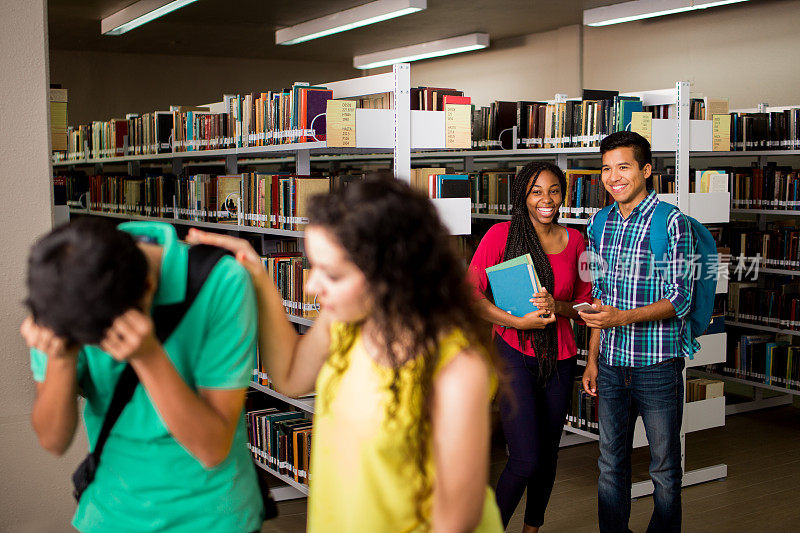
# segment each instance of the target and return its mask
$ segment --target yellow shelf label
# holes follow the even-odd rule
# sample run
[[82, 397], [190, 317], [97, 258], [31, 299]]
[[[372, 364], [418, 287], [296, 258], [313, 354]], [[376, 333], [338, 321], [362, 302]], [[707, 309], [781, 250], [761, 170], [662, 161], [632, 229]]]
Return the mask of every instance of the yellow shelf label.
[[471, 106], [462, 104], [445, 104], [445, 148], [471, 148]]
[[355, 119], [356, 111], [356, 102], [349, 100], [328, 100], [326, 112], [326, 138], [328, 147], [343, 147], [356, 148], [356, 123]]

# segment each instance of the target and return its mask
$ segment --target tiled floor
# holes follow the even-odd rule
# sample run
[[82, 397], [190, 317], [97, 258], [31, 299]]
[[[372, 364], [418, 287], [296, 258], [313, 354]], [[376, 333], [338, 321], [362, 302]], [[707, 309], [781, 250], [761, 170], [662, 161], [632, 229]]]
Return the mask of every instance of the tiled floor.
[[[800, 410], [789, 406], [728, 417], [724, 427], [687, 435], [686, 465], [689, 470], [722, 463], [728, 464], [728, 479], [685, 488], [683, 492], [683, 530], [687, 532], [704, 531], [726, 531], [767, 532], [800, 531]], [[557, 479], [542, 531], [587, 532], [597, 531], [597, 444], [591, 443], [561, 449]], [[276, 533], [305, 532], [305, 500], [279, 503], [281, 516], [265, 524], [263, 532]], [[652, 498], [646, 497], [633, 501], [630, 526], [636, 532], [645, 531], [652, 511]], [[634, 470], [636, 479], [646, 479], [649, 459], [646, 448], [634, 452]], [[500, 443], [493, 448], [492, 481], [496, 481], [504, 465], [504, 448]], [[521, 504], [507, 529], [511, 532], [521, 531], [523, 508]]]

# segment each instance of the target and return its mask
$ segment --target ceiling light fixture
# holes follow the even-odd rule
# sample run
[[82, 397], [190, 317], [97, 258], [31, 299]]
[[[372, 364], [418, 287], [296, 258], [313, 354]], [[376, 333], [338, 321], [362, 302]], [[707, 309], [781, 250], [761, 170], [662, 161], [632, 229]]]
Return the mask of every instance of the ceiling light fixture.
[[101, 34], [114, 36], [123, 34], [131, 30], [196, 1], [198, 0], [141, 0], [101, 20]]
[[489, 33], [474, 33], [466, 35], [419, 44], [357, 56], [352, 59], [354, 67], [360, 69], [370, 69], [399, 63], [408, 62], [448, 55], [482, 49], [489, 46]]
[[296, 44], [395, 18], [426, 9], [428, 0], [378, 0], [352, 8], [285, 28], [277, 30], [275, 34], [275, 44], [288, 45]]
[[622, 3], [590, 9], [583, 11], [583, 24], [589, 26], [603, 26], [690, 11], [704, 9], [747, 1], [748, 0], [720, 0], [716, 1], [698, 0], [635, 0]]

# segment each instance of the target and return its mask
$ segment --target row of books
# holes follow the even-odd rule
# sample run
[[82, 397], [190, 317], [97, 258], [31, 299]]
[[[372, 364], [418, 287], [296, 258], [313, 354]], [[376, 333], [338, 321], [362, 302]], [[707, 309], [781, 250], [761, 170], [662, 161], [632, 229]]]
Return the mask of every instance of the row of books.
[[800, 228], [790, 221], [782, 223], [778, 222], [771, 224], [763, 231], [757, 230], [751, 225], [732, 225], [729, 230], [732, 256], [746, 263], [742, 266], [755, 274], [754, 261], [760, 267], [788, 270], [800, 270]]
[[[729, 103], [727, 98], [701, 97], [692, 97], [689, 104], [690, 120], [712, 120], [713, 115], [718, 114], [729, 114]], [[654, 119], [664, 119], [677, 118], [677, 109], [675, 105], [662, 105], [644, 106], [643, 111], [651, 113]]]
[[411, 169], [410, 183], [412, 187], [426, 193], [429, 198], [470, 198], [470, 183], [468, 174], [457, 174], [446, 168], [440, 167], [426, 167], [424, 168], [415, 168]]
[[327, 103], [332, 97], [332, 92], [324, 87], [297, 82], [289, 89], [239, 95], [224, 94], [221, 103], [198, 107], [190, 106], [171, 106], [170, 111], [156, 111], [142, 114], [130, 113], [125, 119], [119, 118], [68, 128], [69, 143], [65, 159], [104, 158], [121, 156], [281, 144], [321, 140], [325, 141], [326, 127], [325, 116]]
[[313, 177], [282, 174], [246, 173], [241, 175], [240, 192], [242, 203], [242, 225], [248, 226], [290, 230], [302, 230], [308, 222], [307, 213], [308, 202], [313, 196], [331, 191], [331, 177]]
[[[604, 207], [613, 203], [613, 199], [601, 181], [601, 171], [597, 169], [569, 169], [565, 171], [566, 189], [559, 215], [564, 218], [588, 218]], [[512, 205], [511, 199], [512, 183], [516, 172], [506, 169], [496, 169], [469, 174], [471, 185], [471, 198], [472, 212], [478, 214], [488, 214], [507, 215], [511, 213]], [[696, 171], [696, 180], [690, 182], [690, 192], [707, 192], [717, 190], [727, 190], [727, 175], [714, 171]], [[671, 194], [675, 192], [675, 179], [674, 168], [669, 168], [663, 171], [652, 173], [649, 186], [659, 194]], [[425, 169], [429, 171], [443, 171], [446, 169]], [[726, 181], [723, 186], [715, 177]]]
[[360, 175], [345, 175], [334, 178], [303, 176], [288, 174], [246, 173], [231, 176], [202, 174], [179, 177], [172, 175], [148, 175], [144, 177], [135, 177], [124, 174], [107, 174], [91, 176], [76, 172], [59, 175], [59, 181], [65, 181], [67, 205], [74, 208], [87, 208], [94, 211], [232, 224], [288, 230], [302, 230], [307, 223], [307, 204], [312, 196], [330, 191], [332, 187], [360, 178]]
[[474, 214], [510, 215], [512, 210], [512, 184], [515, 177], [515, 171], [499, 169], [497, 170], [490, 170], [469, 174], [470, 186], [471, 209]]
[[595, 433], [599, 433], [598, 411], [598, 398], [588, 394], [583, 390], [582, 379], [582, 375], [574, 378], [571, 407], [566, 419], [566, 425], [572, 427]]
[[247, 412], [246, 416], [249, 439], [248, 446], [256, 461], [282, 474], [289, 476], [299, 483], [308, 485], [310, 477], [309, 472], [312, 433], [312, 421], [305, 418], [304, 412], [296, 411], [282, 412], [275, 408], [267, 408]]
[[[450, 88], [426, 87], [415, 87], [410, 90], [410, 110], [435, 111], [443, 111], [446, 98], [451, 97], [450, 103], [470, 104], [470, 102], [458, 99], [463, 97], [463, 91]], [[384, 92], [356, 97], [346, 98], [355, 102], [358, 109], [394, 109], [394, 92]], [[457, 100], [451, 100], [454, 96]]]
[[724, 381], [701, 378], [687, 378], [685, 389], [685, 402], [691, 402], [705, 400], [724, 396]]
[[730, 113], [731, 121], [730, 134], [732, 151], [775, 150], [793, 150], [800, 149], [800, 107], [785, 110], [760, 113]]
[[[632, 112], [643, 111], [641, 98], [620, 96], [617, 91], [596, 91], [584, 90], [581, 99], [555, 103], [526, 101], [494, 101], [489, 106], [473, 109], [473, 149], [549, 148], [598, 146], [601, 139], [612, 132], [630, 129]], [[517, 143], [514, 147], [512, 130], [517, 127]]]
[[736, 321], [763, 325], [786, 330], [800, 330], [800, 287], [795, 283], [785, 284], [778, 288], [758, 287], [755, 283], [747, 282], [731, 282], [729, 286], [728, 303], [728, 315]]
[[726, 360], [721, 369], [723, 373], [744, 379], [775, 386], [797, 390], [800, 390], [800, 347], [784, 341], [776, 341], [774, 336], [762, 334], [756, 335], [741, 335], [735, 343], [729, 343]]
[[[67, 128], [67, 151], [56, 155], [63, 160], [120, 157], [124, 156], [274, 145], [320, 141], [326, 141], [326, 119], [327, 101], [333, 99], [333, 92], [324, 86], [312, 86], [304, 82], [296, 82], [291, 87], [278, 91], [256, 92], [244, 94], [223, 94], [221, 102], [204, 106], [170, 106], [170, 110], [127, 114], [125, 118], [115, 118]], [[463, 97], [463, 92], [445, 88], [419, 87], [411, 90], [411, 108], [422, 110], [444, 110], [444, 96]], [[359, 108], [386, 109], [394, 107], [392, 92], [354, 98]]]
[[319, 315], [320, 306], [316, 302], [316, 295], [306, 292], [306, 284], [310, 274], [310, 265], [307, 257], [302, 256], [301, 252], [271, 254], [262, 260], [281, 297], [286, 313], [295, 316], [312, 319]]
[[731, 169], [730, 187], [732, 208], [741, 209], [757, 209], [796, 210], [800, 208], [800, 172], [788, 166], [781, 166], [772, 163], [760, 168], [739, 168]]

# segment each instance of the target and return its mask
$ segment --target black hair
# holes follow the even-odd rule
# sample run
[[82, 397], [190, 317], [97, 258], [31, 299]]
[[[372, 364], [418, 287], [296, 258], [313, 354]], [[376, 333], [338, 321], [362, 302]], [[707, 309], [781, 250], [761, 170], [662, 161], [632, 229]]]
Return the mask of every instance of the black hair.
[[[512, 219], [503, 259], [507, 261], [525, 254], [530, 254], [537, 274], [541, 282], [550, 294], [554, 296], [554, 272], [547, 256], [543, 249], [529, 214], [526, 201], [541, 173], [546, 171], [556, 175], [561, 188], [562, 198], [566, 191], [566, 179], [562, 170], [554, 163], [538, 161], [529, 163], [522, 168], [512, 180]], [[521, 346], [529, 345], [533, 348], [538, 360], [539, 378], [546, 383], [555, 368], [558, 352], [558, 343], [556, 323], [546, 325], [545, 329], [527, 330], [518, 330], [518, 339]]]
[[28, 296], [25, 302], [37, 324], [47, 327], [70, 344], [98, 344], [114, 319], [129, 309], [139, 305], [144, 294], [148, 269], [146, 258], [130, 234], [117, 230], [111, 221], [89, 217], [83, 217], [57, 228], [37, 241], [29, 254], [27, 282]]
[[641, 135], [635, 132], [627, 131], [618, 131], [607, 136], [601, 141], [600, 148], [601, 157], [607, 152], [622, 147], [629, 147], [633, 149], [634, 157], [639, 165], [640, 169], [649, 163], [652, 168], [652, 156], [650, 143]]
[[[472, 294], [466, 279], [465, 265], [453, 247], [449, 235], [429, 198], [399, 180], [375, 173], [363, 181], [353, 182], [346, 188], [312, 198], [309, 205], [309, 225], [325, 228], [365, 276], [371, 300], [370, 320], [375, 324], [392, 370], [392, 378], [387, 385], [392, 399], [387, 408], [387, 422], [394, 419], [400, 406], [400, 370], [410, 357], [415, 359], [413, 371], [415, 381], [410, 400], [412, 421], [405, 434], [410, 455], [407, 459], [423, 477], [416, 489], [416, 515], [423, 524], [430, 518], [425, 510], [434, 486], [427, 467], [430, 456], [433, 381], [440, 355], [437, 348], [443, 335], [459, 330], [464, 334], [471, 347], [484, 354], [491, 366], [492, 360], [490, 332], [480, 320], [474, 308]], [[336, 338], [328, 362], [334, 370], [334, 377], [327, 388], [319, 392], [319, 408], [322, 413], [330, 406], [334, 390], [349, 364], [343, 356], [350, 348], [355, 335], [344, 335], [338, 344]], [[346, 325], [352, 332], [357, 325]]]

